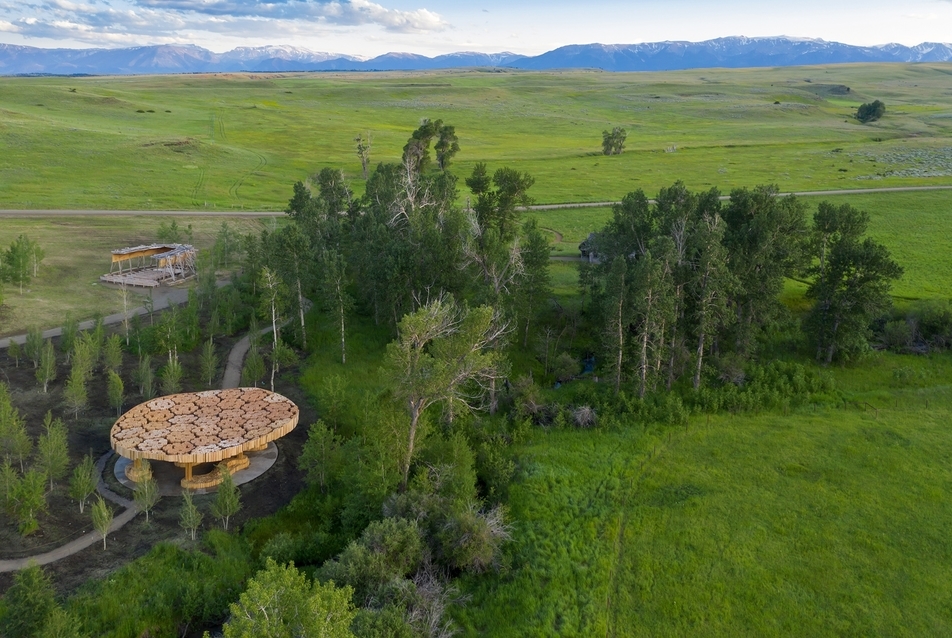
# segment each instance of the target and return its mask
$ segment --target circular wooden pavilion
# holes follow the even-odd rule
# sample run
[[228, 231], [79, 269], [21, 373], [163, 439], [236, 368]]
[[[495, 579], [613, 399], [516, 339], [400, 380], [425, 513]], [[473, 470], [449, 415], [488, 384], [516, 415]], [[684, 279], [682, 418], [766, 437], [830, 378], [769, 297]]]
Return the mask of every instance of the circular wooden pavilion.
[[126, 469], [127, 477], [134, 481], [141, 479], [142, 459], [171, 462], [185, 469], [185, 476], [181, 481], [182, 488], [197, 489], [212, 487], [222, 481], [218, 467], [207, 473], [193, 476], [193, 468], [197, 465], [224, 462], [232, 474], [246, 468], [251, 464], [245, 453], [265, 450], [269, 443], [287, 434], [296, 427], [299, 417], [299, 408], [284, 396], [259, 388], [238, 388], [178, 394], [161, 397], [138, 405], [121, 416], [112, 427], [110, 437], [112, 447], [120, 455], [134, 461]]

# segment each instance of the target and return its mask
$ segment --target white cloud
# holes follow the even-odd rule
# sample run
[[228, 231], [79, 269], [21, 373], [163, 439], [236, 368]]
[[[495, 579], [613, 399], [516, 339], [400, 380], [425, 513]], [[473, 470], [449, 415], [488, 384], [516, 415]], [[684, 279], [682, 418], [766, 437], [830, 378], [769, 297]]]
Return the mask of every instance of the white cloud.
[[391, 9], [367, 0], [334, 0], [329, 2], [314, 0], [198, 0], [136, 0], [139, 6], [187, 15], [231, 16], [236, 17], [254, 17], [289, 20], [310, 20], [335, 25], [352, 26], [370, 24], [379, 26], [391, 31], [402, 32], [420, 32], [441, 30], [449, 26], [439, 14], [423, 9], [404, 11]]

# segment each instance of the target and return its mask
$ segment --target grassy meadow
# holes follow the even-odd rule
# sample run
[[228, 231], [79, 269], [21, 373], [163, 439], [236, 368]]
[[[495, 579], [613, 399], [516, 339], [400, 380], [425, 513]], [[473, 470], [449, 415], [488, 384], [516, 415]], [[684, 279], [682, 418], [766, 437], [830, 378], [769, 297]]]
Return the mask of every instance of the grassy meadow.
[[952, 565], [952, 546], [949, 542], [952, 437], [947, 425], [952, 413], [952, 361], [946, 356], [930, 359], [887, 355], [865, 363], [863, 371], [835, 370], [847, 407], [817, 406], [787, 415], [694, 417], [685, 428], [633, 428], [616, 431], [539, 433], [522, 451], [521, 478], [511, 490], [510, 506], [514, 522], [510, 572], [468, 583], [472, 598], [458, 616], [466, 635], [523, 636], [939, 636], [952, 632], [952, 586], [946, 577]]
[[[650, 195], [680, 178], [694, 190], [777, 183], [783, 191], [950, 183], [952, 171], [951, 65], [847, 65], [809, 68], [692, 71], [658, 74], [482, 72], [55, 78], [0, 78], [0, 208], [183, 209], [199, 212], [281, 209], [291, 195], [291, 183], [327, 166], [341, 167], [360, 190], [360, 168], [351, 142], [357, 133], [372, 132], [374, 161], [394, 161], [420, 117], [442, 118], [457, 127], [462, 149], [452, 169], [462, 177], [479, 161], [525, 170], [537, 178], [532, 193], [539, 203], [613, 200], [639, 187]], [[952, 634], [952, 511], [947, 500], [952, 484], [952, 357], [875, 354], [855, 366], [829, 368], [838, 389], [830, 401], [782, 414], [692, 416], [686, 427], [636, 426], [580, 431], [539, 429], [513, 450], [519, 462], [507, 504], [514, 538], [506, 550], [508, 569], [459, 582], [466, 604], [453, 612], [465, 636], [924, 636]], [[30, 324], [55, 325], [68, 310], [81, 317], [118, 308], [118, 292], [97, 285], [111, 248], [155, 240], [161, 217], [0, 218], [0, 247], [25, 232], [47, 251], [41, 275], [23, 296], [7, 285], [0, 335], [21, 332]], [[826, 196], [870, 212], [870, 235], [884, 243], [907, 272], [892, 290], [899, 305], [927, 298], [949, 298], [952, 287], [952, 191]], [[362, 394], [381, 390], [380, 352], [391, 335], [355, 318], [348, 340], [348, 365], [339, 364], [336, 336], [329, 321], [313, 326], [313, 352], [298, 382], [322, 410], [362, 410]], [[533, 212], [551, 234], [555, 256], [576, 256], [578, 242], [606, 223], [609, 207]], [[554, 261], [551, 270], [555, 293], [562, 302], [577, 303], [575, 263]], [[618, 125], [630, 130], [626, 154], [610, 158], [598, 154], [602, 129]], [[860, 101], [886, 101], [887, 116], [863, 127], [849, 117]], [[191, 218], [198, 247], [210, 247], [223, 217]], [[803, 284], [791, 281], [783, 299], [793, 308], [802, 307]], [[271, 221], [228, 219], [240, 232], [256, 232]]]
[[[353, 138], [368, 131], [373, 136], [372, 162], [398, 160], [405, 141], [422, 117], [439, 118], [456, 126], [462, 147], [453, 170], [464, 176], [478, 160], [527, 171], [538, 180], [532, 194], [540, 203], [612, 200], [640, 186], [650, 193], [681, 178], [693, 189], [775, 183], [785, 190], [947, 183], [952, 171], [952, 112], [947, 84], [951, 65], [844, 65], [794, 68], [641, 73], [481, 71], [351, 74], [240, 74], [64, 78], [0, 78], [0, 208], [275, 210], [286, 205], [290, 184], [324, 167], [341, 168], [362, 189]], [[601, 132], [617, 125], [629, 130], [626, 153], [612, 158], [600, 155]], [[885, 119], [865, 126], [850, 117], [861, 102], [882, 99], [888, 108]]]
[[[13, 239], [22, 233], [40, 244], [46, 254], [37, 276], [21, 294], [15, 286], [6, 283], [4, 304], [0, 308], [0, 336], [24, 333], [29, 326], [48, 328], [60, 326], [66, 313], [71, 312], [76, 319], [85, 320], [99, 313], [105, 315], [122, 310], [122, 301], [118, 288], [100, 283], [99, 276], [110, 271], [110, 250], [157, 241], [159, 225], [173, 218], [123, 217], [13, 217], [0, 220], [0, 246], [6, 248]], [[194, 243], [200, 249], [211, 249], [223, 221], [239, 232], [257, 232], [273, 220], [200, 216], [187, 219], [175, 218], [181, 230], [191, 223]], [[134, 292], [130, 297], [130, 304], [140, 305], [148, 293]]]

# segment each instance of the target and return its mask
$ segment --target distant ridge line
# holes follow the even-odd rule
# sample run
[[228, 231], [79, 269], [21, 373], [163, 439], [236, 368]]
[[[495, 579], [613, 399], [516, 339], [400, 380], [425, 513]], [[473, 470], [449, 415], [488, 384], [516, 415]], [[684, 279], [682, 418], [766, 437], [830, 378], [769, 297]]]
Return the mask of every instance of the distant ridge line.
[[48, 49], [0, 43], [0, 75], [109, 75], [234, 72], [389, 71], [405, 71], [484, 67], [536, 70], [576, 69], [599, 69], [605, 71], [664, 71], [709, 68], [749, 68], [851, 63], [939, 63], [952, 61], [952, 43], [924, 43], [911, 47], [898, 44], [859, 46], [808, 38], [732, 36], [699, 42], [671, 41], [635, 44], [576, 44], [564, 46], [536, 56], [525, 56], [509, 52], [492, 53], [458, 52], [431, 57], [410, 53], [394, 52], [368, 59], [289, 46], [242, 47], [220, 54], [195, 45], [160, 45], [113, 49]]

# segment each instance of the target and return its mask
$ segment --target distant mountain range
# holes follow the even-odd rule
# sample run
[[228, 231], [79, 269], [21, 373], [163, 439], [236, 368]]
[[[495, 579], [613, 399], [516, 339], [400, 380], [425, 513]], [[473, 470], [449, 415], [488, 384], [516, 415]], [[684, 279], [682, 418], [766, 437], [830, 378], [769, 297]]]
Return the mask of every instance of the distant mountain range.
[[952, 44], [925, 43], [912, 47], [895, 44], [864, 47], [820, 40], [783, 37], [760, 38], [726, 37], [697, 43], [674, 41], [625, 45], [590, 44], [565, 46], [537, 56], [524, 56], [506, 52], [494, 54], [463, 52], [431, 57], [409, 53], [390, 53], [369, 59], [339, 54], [314, 52], [303, 48], [288, 46], [242, 47], [221, 54], [193, 45], [162, 45], [115, 49], [46, 49], [0, 43], [0, 75], [28, 74], [150, 74], [251, 71], [259, 72], [300, 71], [363, 71], [418, 70], [473, 67], [503, 67], [538, 70], [592, 68], [608, 71], [655, 71], [718, 67], [739, 68], [866, 62], [952, 62]]

